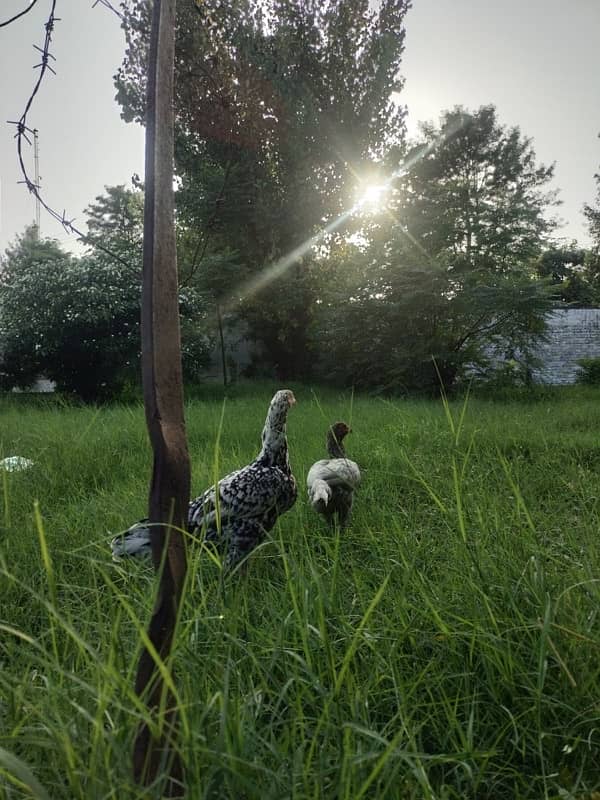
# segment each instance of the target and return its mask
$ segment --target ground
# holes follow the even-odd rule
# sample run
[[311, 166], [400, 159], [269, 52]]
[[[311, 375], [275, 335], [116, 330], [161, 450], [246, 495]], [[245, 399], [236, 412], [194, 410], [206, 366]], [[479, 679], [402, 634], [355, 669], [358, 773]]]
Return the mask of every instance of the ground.
[[[193, 553], [175, 659], [175, 678], [182, 720], [181, 740], [190, 798], [338, 799], [379, 798], [563, 798], [587, 800], [600, 790], [600, 442], [600, 397], [597, 391], [566, 388], [515, 401], [414, 401], [367, 397], [293, 385], [298, 402], [289, 415], [290, 460], [301, 489], [299, 500], [252, 559], [246, 576], [221, 585], [219, 567], [207, 553]], [[144, 514], [151, 458], [141, 406], [96, 409], [10, 398], [1, 402], [1, 457], [19, 454], [36, 462], [28, 471], [1, 473], [0, 596], [0, 796], [128, 800], [140, 796], [131, 781], [130, 753], [133, 730], [141, 712], [131, 689], [140, 631], [147, 622], [155, 581], [147, 564], [113, 564], [107, 540]], [[235, 387], [224, 406], [217, 392], [199, 394], [187, 407], [193, 488], [197, 494], [219, 475], [248, 462], [256, 454], [272, 386]], [[364, 484], [356, 499], [353, 525], [344, 535], [332, 534], [305, 501], [304, 480], [312, 461], [323, 456], [326, 427], [339, 418], [352, 424], [347, 453], [362, 466]]]

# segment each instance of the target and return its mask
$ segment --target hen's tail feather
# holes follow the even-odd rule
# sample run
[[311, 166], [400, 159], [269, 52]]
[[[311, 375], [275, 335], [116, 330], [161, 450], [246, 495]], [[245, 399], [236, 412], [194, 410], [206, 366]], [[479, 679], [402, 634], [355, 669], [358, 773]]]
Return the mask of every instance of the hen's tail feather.
[[332, 494], [332, 490], [326, 481], [321, 479], [315, 479], [309, 489], [309, 495], [311, 504], [314, 506], [321, 501], [326, 507]]
[[116, 560], [123, 557], [139, 557], [148, 556], [152, 553], [149, 520], [143, 519], [133, 525], [124, 533], [112, 539], [110, 544], [113, 558]]

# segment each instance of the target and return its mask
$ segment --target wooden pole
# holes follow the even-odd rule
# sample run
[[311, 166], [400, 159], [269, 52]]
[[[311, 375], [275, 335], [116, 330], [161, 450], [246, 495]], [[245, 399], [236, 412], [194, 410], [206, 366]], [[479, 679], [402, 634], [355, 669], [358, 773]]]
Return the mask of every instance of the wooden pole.
[[[154, 458], [149, 498], [153, 562], [159, 573], [158, 596], [147, 634], [161, 660], [168, 662], [177, 622], [179, 604], [186, 572], [185, 542], [181, 530], [186, 530], [190, 485], [190, 468], [184, 419], [178, 298], [178, 286], [173, 205], [173, 108], [175, 0], [154, 0], [148, 75], [145, 179], [144, 241], [141, 331], [142, 335], [142, 374], [146, 420]], [[177, 711], [151, 653], [145, 648], [139, 660], [135, 689], [146, 701], [156, 727], [154, 734], [145, 722], [138, 728], [133, 755], [134, 776], [138, 782], [148, 786], [164, 773], [166, 782], [163, 794], [170, 797], [183, 795], [182, 766], [176, 747]]]

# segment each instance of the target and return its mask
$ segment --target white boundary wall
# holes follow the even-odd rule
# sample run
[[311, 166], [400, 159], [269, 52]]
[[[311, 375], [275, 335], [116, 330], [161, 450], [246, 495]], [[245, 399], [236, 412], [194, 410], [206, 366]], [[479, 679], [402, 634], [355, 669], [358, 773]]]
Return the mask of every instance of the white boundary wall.
[[568, 309], [555, 311], [548, 315], [547, 341], [536, 348], [535, 355], [542, 363], [542, 367], [534, 371], [533, 376], [536, 382], [551, 384], [571, 384], [575, 382], [579, 369], [576, 360], [586, 357], [600, 357], [600, 309]]

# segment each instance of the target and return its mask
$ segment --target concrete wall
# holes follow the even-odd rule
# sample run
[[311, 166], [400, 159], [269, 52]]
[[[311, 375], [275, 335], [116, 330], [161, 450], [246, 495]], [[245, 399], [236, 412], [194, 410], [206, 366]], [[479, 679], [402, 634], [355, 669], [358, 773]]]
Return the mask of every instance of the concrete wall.
[[575, 382], [578, 371], [577, 359], [588, 357], [600, 357], [600, 309], [567, 309], [552, 312], [548, 318], [547, 342], [540, 344], [536, 351], [536, 355], [542, 363], [542, 367], [534, 372], [534, 381], [550, 384], [571, 384]]

